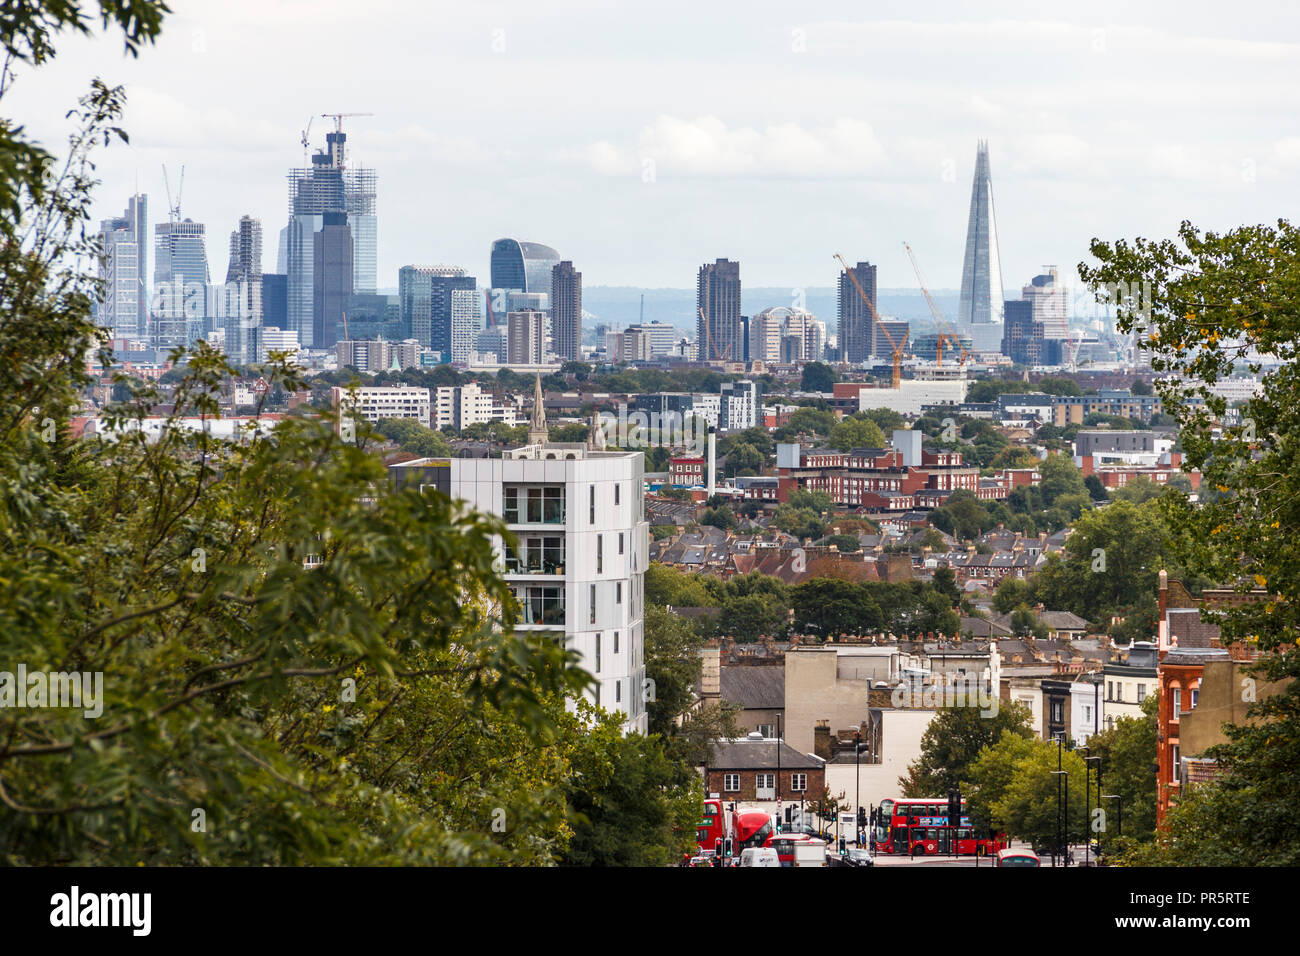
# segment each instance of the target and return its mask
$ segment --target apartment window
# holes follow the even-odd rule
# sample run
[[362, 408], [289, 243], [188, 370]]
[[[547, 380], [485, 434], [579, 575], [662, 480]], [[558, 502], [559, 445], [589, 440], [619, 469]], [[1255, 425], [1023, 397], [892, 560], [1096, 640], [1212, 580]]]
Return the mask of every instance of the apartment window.
[[723, 788], [725, 792], [740, 792], [740, 774], [728, 773], [724, 775], [724, 786]]
[[1178, 744], [1171, 745], [1171, 777], [1170, 782], [1176, 784], [1180, 783], [1180, 749]]
[[624, 554], [624, 540], [625, 534], [620, 532], [618, 535], [618, 554]]
[[776, 778], [774, 773], [758, 773], [756, 776], [756, 788], [760, 790], [765, 789], [774, 789], [776, 784]]
[[617, 630], [615, 633], [614, 631], [613, 646], [613, 653], [618, 654], [620, 646], [620, 634]]
[[598, 709], [601, 705], [601, 686], [597, 681], [593, 693], [593, 702]]
[[1195, 710], [1197, 705], [1199, 696], [1199, 689], [1192, 689], [1190, 692], [1190, 703], [1189, 710]]
[[558, 486], [506, 486], [503, 490], [503, 516], [507, 523], [530, 523], [563, 524], [565, 520], [564, 489]]
[[564, 624], [566, 619], [565, 614], [565, 591], [563, 587], [530, 587], [517, 588], [515, 594], [521, 606], [521, 621], [525, 624]]
[[1172, 714], [1172, 720], [1178, 721], [1181, 710], [1181, 688], [1172, 688], [1172, 701], [1173, 705]]
[[1050, 706], [1050, 718], [1052, 723], [1063, 723], [1064, 719], [1064, 713], [1063, 702], [1059, 700], [1052, 700]]
[[1145, 684], [1137, 684], [1137, 702], [1140, 704], [1145, 700], [1147, 689]]
[[796, 792], [802, 792], [807, 790], [807, 775], [803, 773], [793, 773], [791, 776], [791, 789]]
[[595, 636], [595, 671], [598, 675], [602, 668], [602, 643], [601, 634], [597, 633]]
[[595, 521], [596, 509], [595, 503], [596, 495], [596, 489], [595, 485], [589, 486], [589, 523], [594, 525]]
[[597, 616], [596, 601], [596, 585], [592, 584], [590, 587], [590, 623], [595, 625]]
[[616, 604], [621, 605], [623, 596], [622, 581], [616, 583]]
[[775, 738], [775, 725], [769, 724], [767, 725], [757, 725], [754, 729], [766, 738]]
[[598, 534], [596, 541], [597, 546], [596, 551], [596, 570], [597, 574], [603, 573], [603, 535]]
[[620, 504], [620, 495], [621, 485], [615, 484], [614, 489], [614, 503], [616, 506]]
[[622, 683], [621, 680], [615, 682], [615, 703], [621, 703], [621, 687]]
[[1114, 681], [1107, 681], [1107, 700], [1115, 700], [1114, 695]]

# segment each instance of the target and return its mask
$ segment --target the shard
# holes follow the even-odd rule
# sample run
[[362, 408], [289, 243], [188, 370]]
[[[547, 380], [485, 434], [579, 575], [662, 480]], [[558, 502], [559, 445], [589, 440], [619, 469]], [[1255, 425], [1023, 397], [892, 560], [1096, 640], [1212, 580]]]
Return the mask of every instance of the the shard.
[[1002, 322], [1004, 315], [1004, 299], [987, 142], [982, 140], [978, 144], [967, 231], [958, 319], [975, 326]]

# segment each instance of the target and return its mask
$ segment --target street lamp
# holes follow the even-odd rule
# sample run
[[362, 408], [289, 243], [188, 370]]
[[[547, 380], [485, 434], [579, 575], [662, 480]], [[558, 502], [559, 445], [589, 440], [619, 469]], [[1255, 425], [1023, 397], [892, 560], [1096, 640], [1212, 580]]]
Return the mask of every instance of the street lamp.
[[1112, 799], [1117, 801], [1117, 836], [1122, 838], [1122, 795], [1111, 794], [1102, 796], [1105, 799]]
[[[1099, 756], [1090, 756], [1085, 758], [1085, 785], [1086, 789], [1085, 810], [1085, 866], [1089, 865], [1089, 852], [1091, 839], [1088, 835], [1091, 831], [1091, 823], [1088, 809], [1090, 805], [1088, 794], [1090, 794], [1088, 773], [1090, 769], [1089, 764], [1097, 762], [1097, 771], [1098, 808], [1101, 808], [1101, 774], [1102, 770], [1101, 763], [1103, 759]], [[1100, 840], [1099, 842], [1099, 855], [1100, 853]]]
[[778, 713], [776, 717], [776, 791], [775, 789], [778, 817], [778, 830], [780, 827], [779, 817], [781, 804], [781, 731], [782, 715]]
[[861, 812], [860, 799], [860, 764], [861, 742], [861, 733], [860, 729], [854, 732], [855, 746], [855, 843], [861, 846], [861, 831], [860, 816]]
[[[1053, 771], [1052, 775], [1058, 777], [1057, 785], [1058, 807], [1058, 848], [1064, 865], [1068, 867], [1068, 857], [1066, 853], [1068, 845], [1068, 772], [1063, 770]], [[1062, 804], [1062, 783], [1064, 787], [1064, 801]]]

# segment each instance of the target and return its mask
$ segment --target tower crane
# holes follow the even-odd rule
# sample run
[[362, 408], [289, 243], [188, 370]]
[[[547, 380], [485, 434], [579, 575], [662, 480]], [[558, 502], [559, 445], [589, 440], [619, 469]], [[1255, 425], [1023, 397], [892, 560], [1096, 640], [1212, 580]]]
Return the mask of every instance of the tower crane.
[[308, 166], [308, 155], [310, 143], [309, 136], [310, 130], [314, 117], [309, 116], [308, 122], [301, 134], [301, 142], [304, 152], [304, 167]]
[[342, 119], [347, 117], [366, 116], [373, 116], [373, 113], [365, 112], [347, 112], [343, 113], [339, 113], [319, 114], [323, 118], [333, 118], [335, 121], [335, 132], [342, 132]]
[[907, 338], [906, 332], [901, 343], [897, 344], [879, 316], [873, 302], [866, 294], [852, 269], [841, 255], [837, 253], [833, 256], [838, 260], [863, 301], [867, 306], [874, 321], [884, 335], [892, 350], [892, 371], [891, 388], [896, 389], [901, 389], [901, 361]]
[[180, 177], [174, 203], [173, 203], [167, 171], [165, 163], [162, 168], [164, 176], [165, 187], [168, 199], [168, 204], [169, 220], [174, 224], [180, 222], [181, 196], [183, 188], [184, 170], [184, 165], [181, 166], [181, 170]]
[[930, 309], [935, 324], [937, 336], [936, 349], [936, 365], [942, 368], [942, 355], [945, 340], [960, 351], [959, 366], [963, 366], [969, 354], [963, 346], [927, 289], [913, 250], [905, 240], [903, 243], [918, 279], [918, 283]]

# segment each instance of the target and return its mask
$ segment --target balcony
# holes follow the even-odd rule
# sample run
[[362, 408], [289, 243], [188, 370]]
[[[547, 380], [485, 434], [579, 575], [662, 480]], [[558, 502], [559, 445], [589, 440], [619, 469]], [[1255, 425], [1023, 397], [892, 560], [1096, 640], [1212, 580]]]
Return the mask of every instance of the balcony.
[[540, 536], [518, 535], [518, 548], [506, 554], [504, 561], [506, 575], [528, 575], [563, 576], [565, 568], [565, 541], [561, 535]]
[[515, 589], [515, 594], [520, 606], [519, 623], [523, 625], [546, 625], [563, 627], [566, 621], [565, 606], [565, 595], [563, 587], [524, 587]]
[[507, 524], [565, 525], [567, 512], [563, 486], [506, 486], [503, 490], [503, 517]]

